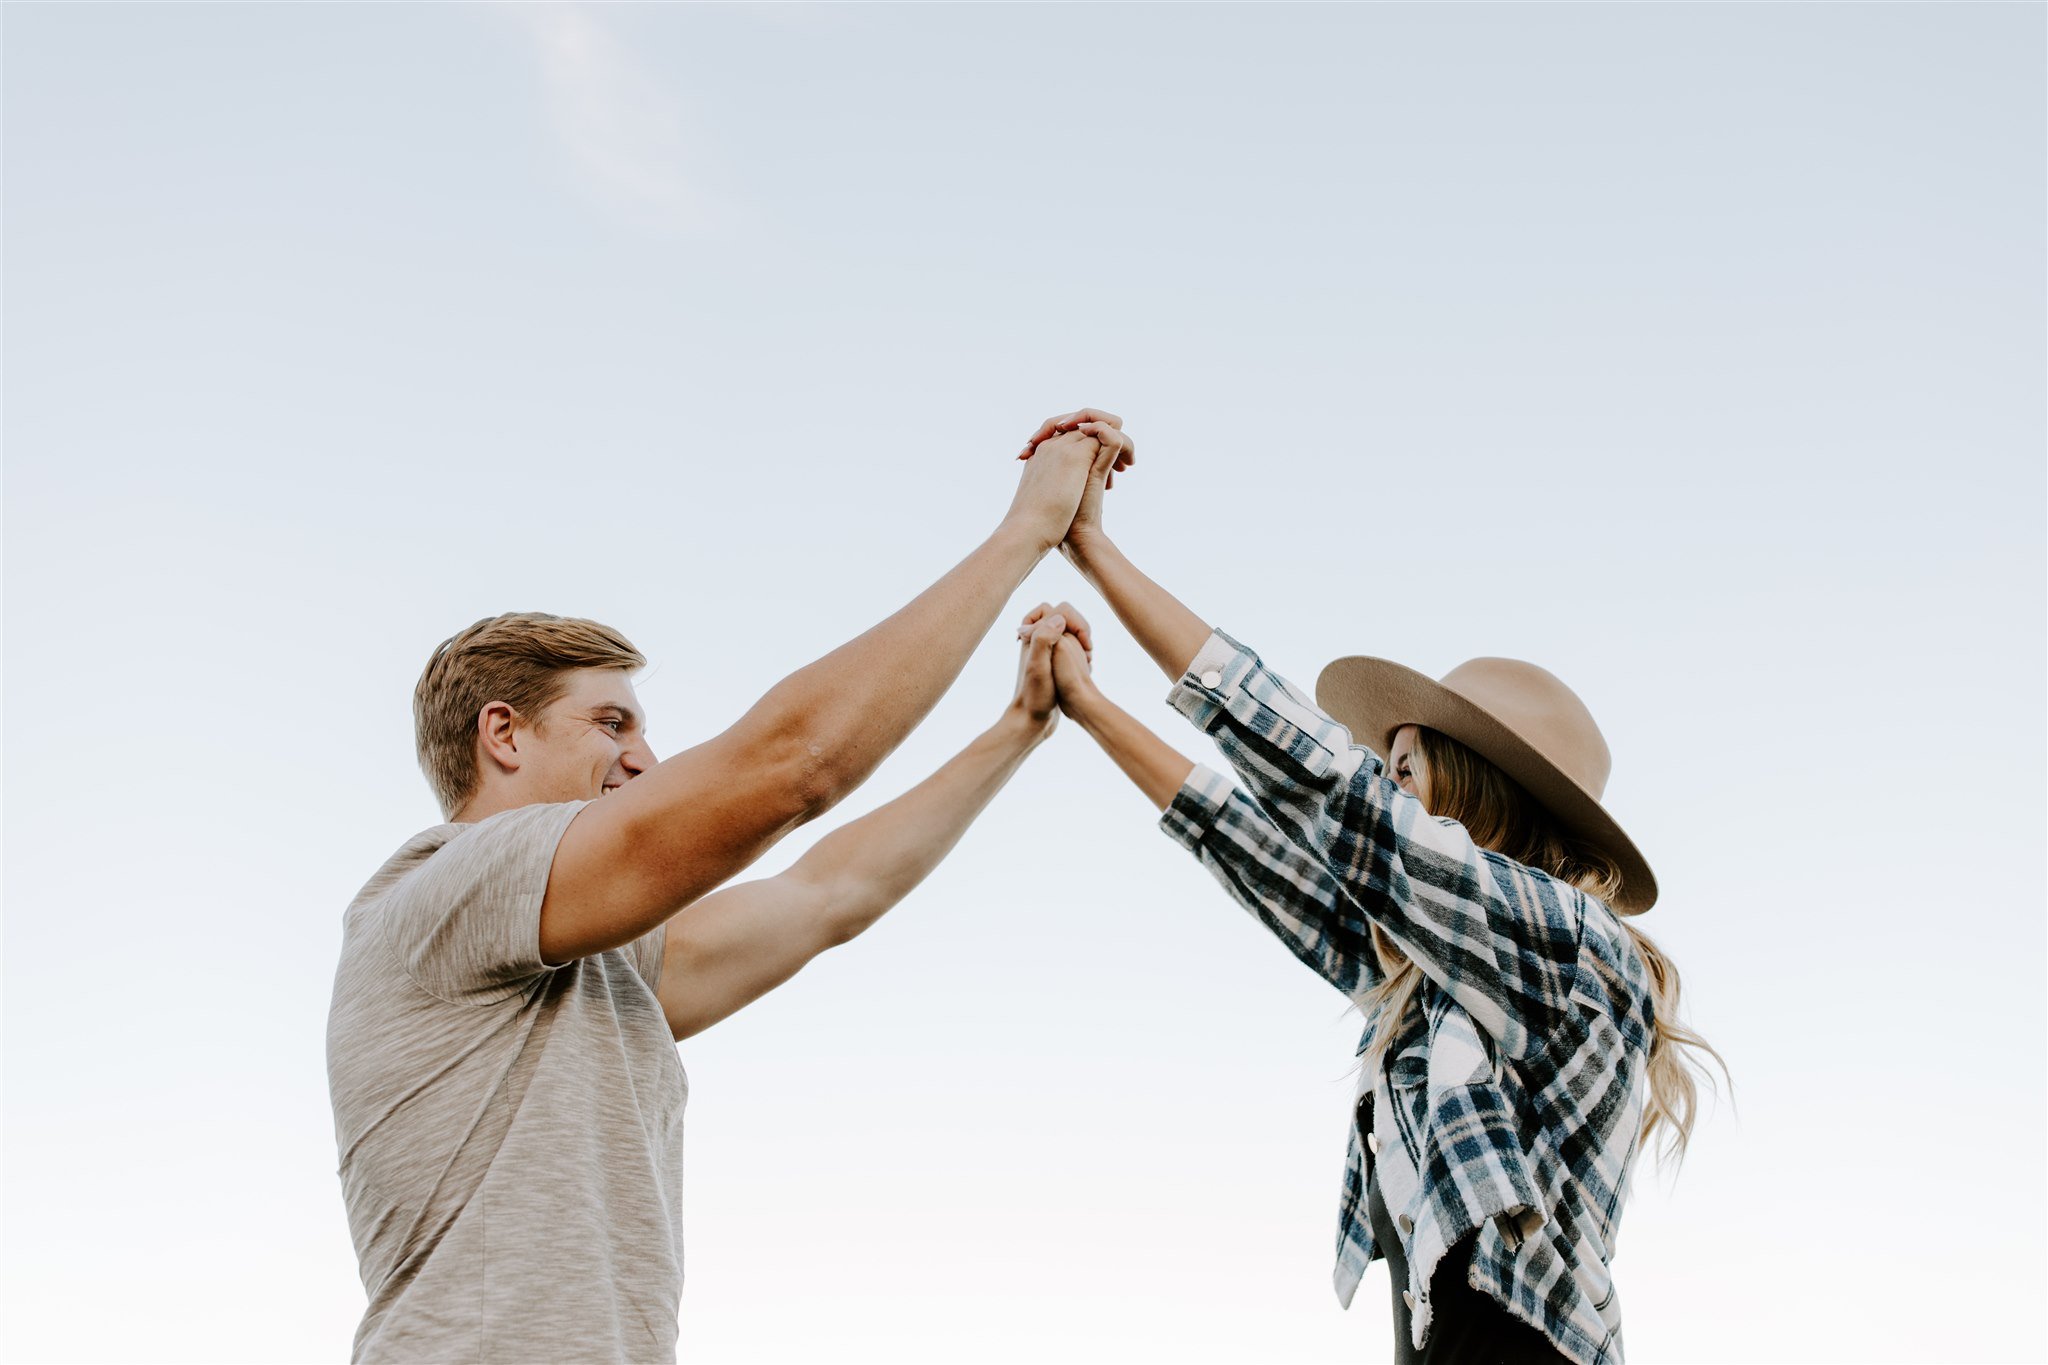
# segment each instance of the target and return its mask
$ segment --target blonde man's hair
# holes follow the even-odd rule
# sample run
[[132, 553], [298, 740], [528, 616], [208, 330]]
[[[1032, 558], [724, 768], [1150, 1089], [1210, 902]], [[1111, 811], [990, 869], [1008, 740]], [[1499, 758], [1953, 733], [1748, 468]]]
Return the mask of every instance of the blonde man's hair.
[[500, 701], [536, 727], [544, 710], [566, 692], [568, 671], [586, 668], [642, 669], [646, 658], [620, 633], [594, 621], [530, 612], [506, 614], [481, 620], [436, 647], [414, 691], [415, 739], [419, 762], [445, 817], [453, 818], [477, 792], [481, 780], [477, 747], [479, 715], [486, 704]]
[[[1439, 732], [1418, 725], [1416, 746], [1422, 758], [1418, 786], [1429, 814], [1458, 820], [1476, 845], [1546, 873], [1609, 903], [1623, 881], [1619, 866], [1601, 851], [1564, 833], [1546, 810], [1507, 774], [1466, 745]], [[1709, 1043], [1680, 1020], [1680, 978], [1676, 966], [1650, 939], [1625, 918], [1620, 921], [1646, 969], [1651, 985], [1653, 1034], [1647, 1062], [1647, 1091], [1641, 1137], [1647, 1144], [1660, 1127], [1664, 1129], [1663, 1155], [1682, 1161], [1697, 1113], [1698, 1086], [1695, 1072], [1708, 1076], [1700, 1056], [1712, 1056], [1726, 1077], [1725, 1063]], [[1386, 978], [1361, 1001], [1368, 1018], [1378, 1019], [1365, 1061], [1376, 1068], [1414, 1003], [1422, 981], [1421, 969], [1375, 925], [1371, 941]]]

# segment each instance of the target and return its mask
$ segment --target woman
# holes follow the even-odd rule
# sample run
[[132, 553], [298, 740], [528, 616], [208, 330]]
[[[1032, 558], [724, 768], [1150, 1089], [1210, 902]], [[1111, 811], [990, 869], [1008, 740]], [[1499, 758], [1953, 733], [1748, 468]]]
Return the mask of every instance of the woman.
[[[1367, 1022], [1341, 1217], [1335, 1285], [1346, 1306], [1371, 1259], [1390, 1261], [1399, 1362], [1560, 1361], [1605, 1365], [1622, 1360], [1620, 1311], [1607, 1271], [1630, 1171], [1642, 1140], [1662, 1126], [1681, 1155], [1693, 1118], [1697, 1089], [1678, 1049], [1706, 1045], [1678, 1022], [1678, 973], [1626, 917], [1648, 909], [1658, 894], [1648, 864], [1599, 803], [1610, 759], [1584, 704], [1550, 673], [1516, 660], [1474, 659], [1437, 682], [1382, 659], [1342, 658], [1323, 671], [1314, 702], [1135, 568], [1101, 530], [1101, 487], [1092, 485], [1062, 549], [1175, 684], [1169, 702], [1217, 743], [1251, 793], [1185, 758], [1101, 694], [1089, 672], [1086, 625], [1069, 605], [1053, 664], [1062, 706], [1162, 811], [1161, 823], [1299, 958], [1362, 1006]], [[1114, 415], [1087, 409], [1047, 421], [1023, 453], [1060, 431], [1080, 430], [1119, 450], [1117, 469], [1136, 458]]]

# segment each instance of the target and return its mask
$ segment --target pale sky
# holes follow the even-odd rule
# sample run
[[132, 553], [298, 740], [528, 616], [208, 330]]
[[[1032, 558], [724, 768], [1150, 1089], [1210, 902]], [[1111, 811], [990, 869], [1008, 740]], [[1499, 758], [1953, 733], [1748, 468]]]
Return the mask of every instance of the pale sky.
[[[663, 755], [718, 732], [776, 680], [904, 603], [995, 527], [1038, 419], [1089, 402], [1124, 413], [1142, 458], [1111, 495], [1107, 524], [1141, 566], [1303, 684], [1338, 654], [1379, 653], [1436, 675], [1480, 653], [1539, 661], [1585, 697], [1616, 753], [1608, 804], [1657, 868], [1664, 899], [1643, 923], [1683, 969], [1689, 1017], [1728, 1057], [1737, 1103], [1708, 1106], [1682, 1173], [1641, 1165], [1615, 1263], [1632, 1361], [2024, 1361], [2044, 1358], [2044, 1006], [2044, 12], [2040, 6], [879, 7], [6, 6], [4, 13], [5, 874], [0, 1346], [11, 1360], [343, 1360], [363, 1302], [337, 1181], [322, 1039], [344, 905], [384, 857], [438, 815], [412, 761], [409, 692], [433, 644], [483, 615], [524, 608], [600, 618], [652, 659], [640, 686]], [[689, 1043], [684, 1361], [1373, 1361], [1389, 1356], [1385, 1270], [1341, 1313], [1329, 1285], [1357, 1016], [1226, 898], [1075, 728], [1045, 746], [936, 874], [878, 927]], [[993, 720], [1009, 695], [1013, 615], [1062, 596], [1097, 614], [1102, 685], [1192, 757], [1218, 760], [1161, 702], [1166, 685], [1064, 562], [1041, 566], [942, 706], [853, 800], [758, 865], [775, 873], [824, 832], [906, 790]]]

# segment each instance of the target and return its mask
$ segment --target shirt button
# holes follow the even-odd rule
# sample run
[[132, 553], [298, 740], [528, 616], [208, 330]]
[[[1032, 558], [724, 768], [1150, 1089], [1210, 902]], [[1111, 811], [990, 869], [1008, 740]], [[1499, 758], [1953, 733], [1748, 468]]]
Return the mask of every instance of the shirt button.
[[1415, 1299], [1412, 1292], [1403, 1290], [1402, 1296], [1404, 1304], [1412, 1314], [1414, 1310], [1415, 1306]]
[[1367, 1146], [1369, 1151], [1376, 1156], [1379, 1150], [1379, 1142], [1376, 1133], [1369, 1133], [1367, 1137]]
[[1404, 1235], [1412, 1234], [1414, 1226], [1412, 1218], [1404, 1213], [1397, 1220], [1398, 1227]]
[[1218, 689], [1222, 681], [1222, 675], [1220, 671], [1212, 669], [1203, 673], [1199, 680], [1203, 687], [1210, 690]]

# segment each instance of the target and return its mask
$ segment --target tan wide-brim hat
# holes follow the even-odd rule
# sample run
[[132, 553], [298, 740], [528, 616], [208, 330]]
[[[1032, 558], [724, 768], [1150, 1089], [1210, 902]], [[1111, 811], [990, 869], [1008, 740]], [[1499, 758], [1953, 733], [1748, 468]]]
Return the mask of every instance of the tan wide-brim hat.
[[1409, 723], [1435, 730], [1465, 744], [1513, 778], [1569, 832], [1616, 860], [1623, 884], [1610, 903], [1619, 914], [1639, 914], [1650, 908], [1658, 894], [1655, 878], [1645, 858], [1600, 802], [1612, 765], [1608, 747], [1585, 704], [1558, 678], [1536, 665], [1508, 658], [1478, 658], [1459, 665], [1439, 681], [1396, 663], [1375, 657], [1353, 656], [1332, 661], [1319, 675], [1316, 691], [1320, 706], [1384, 759], [1397, 729]]

